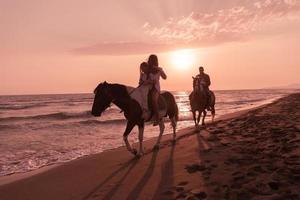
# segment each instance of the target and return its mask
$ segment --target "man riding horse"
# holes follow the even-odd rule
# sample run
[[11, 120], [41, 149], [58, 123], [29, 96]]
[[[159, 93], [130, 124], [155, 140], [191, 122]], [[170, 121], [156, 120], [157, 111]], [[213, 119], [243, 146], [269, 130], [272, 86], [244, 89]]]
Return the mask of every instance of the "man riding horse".
[[198, 80], [198, 85], [203, 87], [205, 94], [207, 98], [207, 110], [211, 110], [210, 105], [211, 98], [209, 87], [211, 83], [210, 78], [208, 74], [204, 73], [204, 69], [201, 65], [199, 68], [199, 73], [196, 77], [197, 82]]

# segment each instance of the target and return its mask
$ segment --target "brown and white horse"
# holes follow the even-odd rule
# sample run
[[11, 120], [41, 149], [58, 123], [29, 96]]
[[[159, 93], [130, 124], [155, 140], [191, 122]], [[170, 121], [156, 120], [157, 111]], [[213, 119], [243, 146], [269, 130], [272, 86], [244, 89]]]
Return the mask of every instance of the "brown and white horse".
[[[101, 83], [95, 88], [94, 93], [95, 95], [92, 110], [92, 115], [99, 116], [110, 106], [111, 102], [121, 109], [124, 113], [124, 115], [127, 120], [127, 125], [125, 131], [123, 135], [123, 139], [129, 152], [133, 153], [135, 155], [143, 155], [143, 139], [145, 119], [143, 119], [143, 112], [140, 104], [134, 99], [130, 95], [131, 87], [119, 84], [110, 84], [106, 82]], [[165, 117], [169, 117], [171, 124], [173, 128], [173, 139], [176, 140], [176, 127], [178, 119], [178, 108], [173, 95], [169, 92], [163, 92], [161, 95], [164, 99], [166, 110]], [[139, 132], [139, 154], [136, 149], [132, 148], [128, 141], [128, 136], [132, 130], [137, 124]], [[162, 119], [159, 124], [160, 132], [157, 142], [155, 146], [158, 149], [160, 142], [165, 127]]]
[[[198, 127], [202, 113], [203, 113], [202, 121], [202, 125], [205, 125], [205, 118], [207, 113], [206, 110], [208, 105], [206, 104], [210, 103], [209, 104], [211, 111], [212, 117], [212, 121], [214, 121], [215, 113], [215, 96], [213, 92], [211, 90], [210, 93], [210, 102], [208, 102], [208, 97], [207, 96], [204, 90], [204, 87], [199, 83], [198, 79], [193, 77], [193, 90], [189, 97], [191, 109], [193, 116], [194, 124], [195, 122], [195, 127]], [[197, 110], [198, 111], [198, 115], [196, 118]]]

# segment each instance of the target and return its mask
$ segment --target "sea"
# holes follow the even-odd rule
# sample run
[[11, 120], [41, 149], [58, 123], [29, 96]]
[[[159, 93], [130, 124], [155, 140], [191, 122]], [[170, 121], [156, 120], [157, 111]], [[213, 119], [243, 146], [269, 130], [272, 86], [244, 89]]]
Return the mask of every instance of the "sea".
[[[99, 153], [109, 149], [113, 149], [124, 145], [122, 137], [126, 124], [126, 119], [120, 109], [113, 105], [109, 108], [99, 117], [95, 117], [91, 115], [94, 94], [52, 94], [50, 95], [29, 95], [7, 96], [0, 96], [0, 176], [2, 176], [30, 171], [44, 166], [67, 162], [88, 155]], [[216, 98], [216, 117], [242, 110], [259, 106], [273, 101], [290, 93], [295, 92], [293, 90], [220, 90], [215, 92]], [[172, 92], [176, 99], [179, 109], [179, 116], [178, 129], [180, 129], [193, 126], [192, 118], [188, 96], [191, 92], [185, 91]], [[145, 126], [145, 141], [159, 135], [159, 127], [153, 127], [150, 123]], [[135, 127], [129, 137], [131, 143], [138, 141], [138, 131]], [[172, 134], [172, 129], [167, 120], [166, 130], [164, 134]], [[211, 120], [211, 116], [208, 113], [207, 121]]]

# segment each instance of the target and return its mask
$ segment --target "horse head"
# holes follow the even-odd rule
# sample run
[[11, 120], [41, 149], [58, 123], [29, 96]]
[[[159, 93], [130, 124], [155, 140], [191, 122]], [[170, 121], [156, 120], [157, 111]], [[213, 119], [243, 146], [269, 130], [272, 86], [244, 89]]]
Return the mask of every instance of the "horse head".
[[201, 83], [199, 79], [200, 78], [194, 77], [192, 77], [193, 81], [193, 89], [194, 93], [200, 93], [204, 92], [204, 88], [203, 84], [205, 83]]
[[92, 115], [95, 116], [101, 116], [102, 112], [104, 112], [110, 105], [113, 100], [113, 97], [110, 90], [110, 84], [105, 81], [106, 82], [101, 83], [95, 88], [94, 93], [95, 95], [93, 104], [92, 109]]
[[200, 91], [200, 87], [199, 82], [197, 77], [192, 77], [193, 81], [193, 89], [194, 93], [198, 93]]

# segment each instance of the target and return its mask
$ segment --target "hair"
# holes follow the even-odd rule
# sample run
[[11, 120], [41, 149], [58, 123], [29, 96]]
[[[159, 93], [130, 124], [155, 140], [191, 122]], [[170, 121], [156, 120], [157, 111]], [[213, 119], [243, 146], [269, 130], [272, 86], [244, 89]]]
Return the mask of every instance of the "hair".
[[144, 62], [143, 61], [140, 65], [140, 73], [144, 73], [148, 74], [149, 72], [150, 71], [147, 72], [143, 71], [143, 67], [145, 67], [149, 68], [148, 63]]
[[158, 73], [156, 72], [158, 71], [153, 69], [154, 66], [158, 66], [159, 65], [158, 62], [158, 58], [155, 54], [151, 54], [148, 59], [148, 65], [150, 69], [150, 72], [154, 73]]
[[203, 70], [204, 72], [204, 68], [205, 67], [201, 66], [200, 65], [199, 70]]

